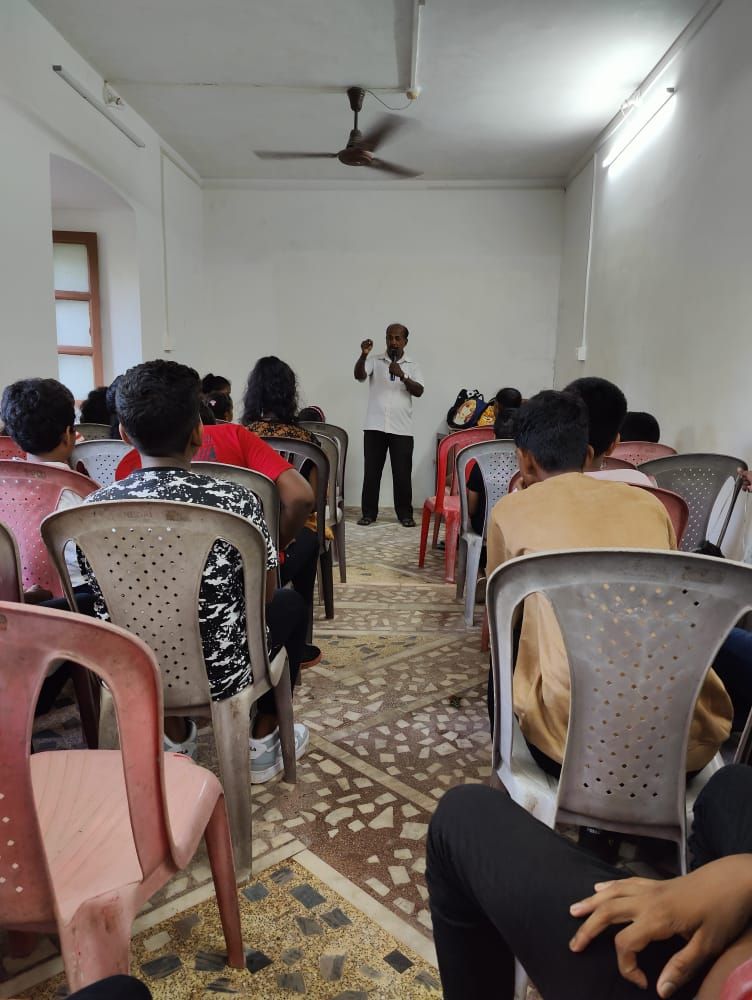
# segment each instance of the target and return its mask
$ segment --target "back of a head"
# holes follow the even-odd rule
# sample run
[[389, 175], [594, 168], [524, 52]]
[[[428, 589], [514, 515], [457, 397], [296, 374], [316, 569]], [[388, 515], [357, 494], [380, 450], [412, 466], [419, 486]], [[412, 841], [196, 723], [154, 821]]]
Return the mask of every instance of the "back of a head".
[[305, 407], [299, 411], [297, 419], [300, 421], [317, 422], [326, 422], [326, 418], [322, 408], [314, 405], [314, 406]]
[[494, 398], [498, 406], [499, 411], [506, 409], [517, 409], [521, 406], [522, 400], [521, 392], [517, 388], [507, 387], [499, 390], [496, 394]]
[[117, 387], [116, 405], [120, 423], [139, 452], [148, 456], [161, 457], [180, 454], [185, 450], [192, 431], [200, 422], [199, 407], [201, 384], [199, 376], [194, 369], [176, 362], [159, 359], [130, 368], [122, 377]]
[[625, 442], [636, 441], [642, 441], [656, 443], [660, 442], [660, 427], [658, 421], [652, 414], [642, 411], [628, 411], [622, 423], [620, 433], [621, 440]]
[[294, 424], [297, 420], [298, 405], [296, 376], [290, 366], [275, 356], [267, 356], [259, 359], [249, 375], [243, 401], [243, 409], [242, 424], [249, 424], [273, 415], [275, 419], [283, 423]]
[[80, 410], [80, 418], [82, 423], [89, 423], [110, 424], [110, 416], [106, 398], [108, 389], [104, 386], [90, 390], [86, 400], [82, 402]]
[[228, 394], [231, 392], [231, 384], [229, 380], [222, 376], [209, 373], [202, 379], [201, 386], [201, 391], [206, 395], [216, 392]]
[[586, 461], [588, 452], [588, 414], [583, 400], [577, 394], [567, 391], [543, 390], [532, 397], [519, 409], [515, 429], [515, 444], [519, 449], [529, 452], [541, 468], [548, 473], [557, 473], [571, 471], [581, 471]]
[[[206, 408], [210, 411], [215, 420], [228, 421], [232, 419], [233, 409], [233, 403], [232, 399], [226, 392], [220, 391], [215, 391], [208, 394], [205, 399]], [[205, 424], [207, 422], [202, 411], [202, 419]]]
[[604, 454], [615, 441], [627, 411], [627, 400], [623, 393], [614, 383], [600, 377], [586, 377], [572, 381], [564, 391], [576, 393], [582, 398], [587, 408], [589, 423], [589, 443], [596, 458]]
[[117, 389], [123, 377], [122, 374], [115, 377], [107, 388], [105, 398], [109, 415], [110, 431], [110, 437], [113, 439], [119, 439], [119, 419], [118, 419], [116, 398], [117, 394]]
[[519, 412], [519, 408], [505, 408], [497, 413], [494, 423], [494, 434], [496, 439], [514, 439], [517, 419]]
[[18, 381], [5, 388], [0, 405], [0, 416], [6, 433], [26, 452], [33, 455], [43, 455], [51, 452], [58, 447], [66, 430], [75, 424], [75, 408], [73, 396], [69, 389], [56, 380], [33, 378]]

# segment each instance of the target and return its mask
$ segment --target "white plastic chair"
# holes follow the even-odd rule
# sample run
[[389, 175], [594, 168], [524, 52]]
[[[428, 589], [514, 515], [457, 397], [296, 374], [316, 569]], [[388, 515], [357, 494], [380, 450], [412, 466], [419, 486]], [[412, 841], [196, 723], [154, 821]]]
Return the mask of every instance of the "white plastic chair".
[[[515, 443], [510, 440], [488, 440], [469, 445], [458, 452], [455, 459], [460, 503], [460, 530], [458, 554], [456, 598], [460, 600], [465, 593], [464, 618], [465, 624], [471, 627], [474, 623], [475, 596], [482, 548], [485, 541], [489, 516], [494, 506], [507, 493], [511, 479], [518, 470]], [[466, 480], [467, 467], [472, 460], [477, 462], [482, 476], [486, 494], [485, 516], [483, 534], [479, 535], [473, 529], [469, 513]]]
[[93, 423], [88, 423], [85, 422], [74, 425], [74, 430], [84, 441], [93, 440], [111, 440], [110, 433], [111, 429], [109, 424]]
[[335, 442], [337, 449], [336, 500], [337, 513], [336, 521], [329, 519], [335, 538], [335, 551], [341, 582], [346, 583], [346, 550], [344, 509], [345, 505], [345, 487], [346, 463], [349, 440], [347, 432], [339, 426], [325, 422], [307, 421], [301, 421], [299, 425], [320, 438], [324, 437], [331, 438]]
[[72, 467], [78, 471], [83, 471], [78, 468], [80, 462], [87, 475], [101, 486], [110, 486], [115, 480], [115, 473], [118, 465], [122, 458], [132, 450], [132, 446], [121, 440], [107, 439], [97, 439], [80, 442], [74, 446], [71, 462]]
[[[128, 500], [89, 504], [51, 515], [42, 523], [42, 534], [65, 583], [66, 597], [74, 603], [63, 555], [66, 542], [74, 540], [86, 558], [99, 585], [112, 622], [141, 637], [156, 654], [162, 677], [165, 715], [212, 718], [220, 772], [227, 803], [238, 880], [248, 876], [251, 864], [250, 713], [252, 705], [267, 691], [274, 689], [287, 782], [296, 781], [292, 700], [287, 656], [283, 648], [270, 664], [266, 643], [265, 610], [266, 551], [262, 533], [244, 517], [225, 511], [200, 505], [160, 500]], [[245, 585], [247, 640], [254, 682], [232, 697], [217, 701], [211, 700], [198, 618], [198, 602], [203, 570], [212, 547], [218, 539], [227, 542], [241, 555]], [[100, 746], [114, 745], [115, 731], [111, 701], [104, 690], [100, 723]]]
[[201, 461], [191, 463], [191, 471], [241, 485], [255, 493], [261, 502], [266, 523], [276, 547], [279, 548], [279, 533], [280, 503], [279, 492], [275, 482], [262, 473], [243, 467], [217, 462]]

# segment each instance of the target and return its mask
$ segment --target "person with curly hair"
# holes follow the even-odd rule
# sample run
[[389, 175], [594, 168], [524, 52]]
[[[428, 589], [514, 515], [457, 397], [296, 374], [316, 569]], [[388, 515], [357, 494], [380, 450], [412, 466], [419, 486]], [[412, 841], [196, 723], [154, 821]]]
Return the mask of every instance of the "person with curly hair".
[[87, 397], [82, 403], [80, 409], [80, 419], [82, 423], [87, 423], [110, 424], [110, 416], [106, 401], [107, 389], [106, 385], [92, 389], [89, 393]]
[[219, 392], [229, 396], [231, 392], [231, 381], [222, 376], [209, 373], [202, 379], [201, 386], [201, 391], [205, 397], [213, 393]]

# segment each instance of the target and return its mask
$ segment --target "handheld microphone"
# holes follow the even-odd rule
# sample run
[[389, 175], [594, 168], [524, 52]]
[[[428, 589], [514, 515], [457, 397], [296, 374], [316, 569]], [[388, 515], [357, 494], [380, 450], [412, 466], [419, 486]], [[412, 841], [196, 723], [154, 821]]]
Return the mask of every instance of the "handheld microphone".
[[[397, 361], [397, 352], [394, 348], [388, 351], [388, 355], [393, 363]], [[395, 381], [396, 376], [392, 373], [390, 373], [390, 381]]]

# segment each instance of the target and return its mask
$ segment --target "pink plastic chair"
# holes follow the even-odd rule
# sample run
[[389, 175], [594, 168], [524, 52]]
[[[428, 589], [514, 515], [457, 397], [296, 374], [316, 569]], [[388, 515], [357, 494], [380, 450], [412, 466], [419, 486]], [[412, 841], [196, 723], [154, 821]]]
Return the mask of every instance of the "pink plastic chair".
[[[2, 791], [3, 846], [0, 861], [0, 926], [14, 932], [57, 933], [71, 992], [112, 974], [128, 972], [131, 925], [138, 911], [152, 895], [191, 860], [203, 835], [209, 856], [230, 965], [241, 969], [244, 957], [229, 830], [222, 788], [216, 776], [179, 755], [162, 754], [162, 687], [155, 658], [145, 643], [119, 628], [81, 615], [0, 602], [0, 787]], [[48, 667], [58, 659], [72, 657], [102, 677], [115, 699], [122, 750], [29, 752], [35, 701]]]
[[631, 469], [637, 468], [631, 461], [613, 454], [612, 455], [604, 457], [601, 462], [601, 470]]
[[612, 457], [624, 460], [636, 466], [651, 460], [677, 454], [676, 450], [669, 446], [661, 443], [638, 441], [618, 442], [612, 453]]
[[652, 494], [664, 505], [673, 525], [677, 543], [677, 547], [679, 547], [689, 519], [689, 508], [684, 498], [669, 490], [640, 484], [629, 484]]
[[423, 505], [418, 566], [424, 567], [428, 535], [432, 514], [434, 518], [433, 546], [437, 544], [441, 520], [445, 520], [445, 579], [449, 582], [454, 582], [460, 523], [460, 503], [457, 486], [453, 476], [448, 496], [446, 490], [447, 468], [454, 469], [454, 455], [458, 450], [480, 441], [494, 439], [493, 427], [484, 427], [458, 431], [449, 434], [440, 441], [437, 452], [436, 495], [426, 498]]
[[23, 602], [23, 594], [21, 576], [21, 567], [20, 558], [14, 536], [9, 528], [0, 521], [0, 601]]
[[41, 538], [40, 527], [43, 518], [56, 511], [62, 491], [70, 491], [83, 498], [98, 488], [95, 482], [78, 473], [39, 463], [20, 462], [7, 459], [0, 461], [0, 517], [14, 533], [21, 555], [23, 586], [29, 588], [36, 584], [50, 591], [55, 598], [63, 596], [62, 584]]
[[11, 437], [4, 435], [0, 435], [0, 460], [9, 459], [26, 459], [26, 454], [15, 442]]
[[734, 970], [725, 982], [720, 998], [720, 1000], [752, 1000], [752, 960], [748, 960]]

